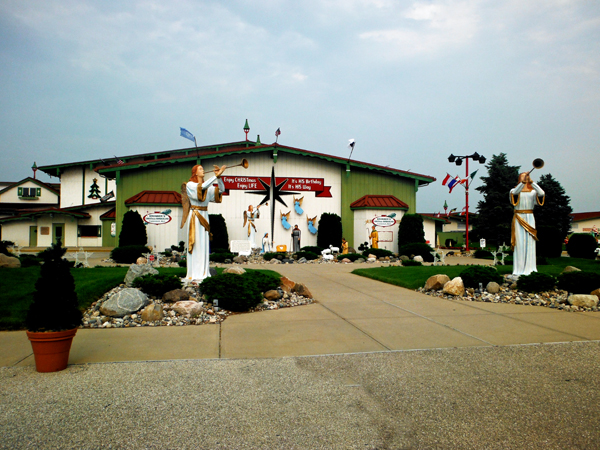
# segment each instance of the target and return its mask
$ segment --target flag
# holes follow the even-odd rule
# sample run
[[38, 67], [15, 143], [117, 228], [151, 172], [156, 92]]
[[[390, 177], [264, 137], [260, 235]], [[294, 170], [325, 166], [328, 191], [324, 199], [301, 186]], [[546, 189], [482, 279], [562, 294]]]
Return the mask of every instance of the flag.
[[472, 180], [473, 180], [478, 171], [478, 169], [476, 170], [470, 174], [469, 178]]
[[449, 192], [451, 193], [454, 187], [458, 184], [459, 184], [460, 178], [457, 176], [449, 182], [447, 186], [449, 187]]
[[355, 143], [355, 139], [349, 139], [349, 142], [348, 147], [352, 150], [354, 149]]
[[280, 128], [278, 128], [275, 133], [275, 136], [278, 137], [281, 133]]
[[459, 184], [463, 184], [467, 183], [468, 179], [461, 179], [459, 183]]
[[180, 136], [192, 141], [196, 144], [196, 140], [193, 134], [184, 128], [181, 128], [180, 126]]
[[441, 213], [439, 211], [436, 215], [437, 218], [440, 218], [441, 217]]
[[442, 183], [442, 185], [446, 185], [446, 184], [451, 177], [451, 175], [447, 174], [447, 175], [444, 179]]
[[457, 208], [455, 208], [451, 209], [448, 213], [447, 216], [449, 216], [457, 210]]
[[466, 213], [466, 207], [467, 206], [463, 207], [461, 214], [462, 215], [464, 216]]
[[124, 161], [120, 159], [115, 155], [115, 158], [118, 165], [120, 165], [124, 164]]

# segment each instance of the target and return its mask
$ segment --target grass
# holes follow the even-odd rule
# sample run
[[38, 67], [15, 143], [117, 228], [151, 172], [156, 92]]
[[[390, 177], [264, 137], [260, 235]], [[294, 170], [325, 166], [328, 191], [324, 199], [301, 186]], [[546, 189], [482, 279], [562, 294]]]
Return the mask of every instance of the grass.
[[[29, 306], [33, 300], [33, 296], [35, 289], [35, 284], [40, 274], [40, 267], [28, 267], [26, 268], [0, 268], [0, 330], [18, 330], [26, 328], [24, 324]], [[101, 267], [82, 269], [72, 269], [71, 272], [74, 278], [79, 307], [82, 311], [87, 309], [107, 292], [122, 283], [128, 270], [128, 266], [123, 267]], [[186, 268], [159, 268], [160, 274], [175, 275], [182, 277], [186, 275]], [[270, 270], [257, 270], [260, 272], [280, 276], [277, 272]], [[223, 272], [223, 268], [217, 268], [218, 273]]]
[[[386, 267], [367, 269], [356, 269], [351, 273], [409, 289], [417, 289], [423, 286], [429, 277], [438, 274], [447, 274], [451, 279], [458, 276], [468, 266], [432, 266], [410, 267], [393, 266], [391, 267]], [[560, 274], [566, 266], [574, 266], [585, 271], [600, 273], [600, 261], [576, 258], [548, 258], [548, 265], [541, 265], [537, 267], [538, 272], [556, 276]], [[507, 265], [503, 266], [496, 266], [500, 274], [508, 274], [512, 273], [512, 266]]]

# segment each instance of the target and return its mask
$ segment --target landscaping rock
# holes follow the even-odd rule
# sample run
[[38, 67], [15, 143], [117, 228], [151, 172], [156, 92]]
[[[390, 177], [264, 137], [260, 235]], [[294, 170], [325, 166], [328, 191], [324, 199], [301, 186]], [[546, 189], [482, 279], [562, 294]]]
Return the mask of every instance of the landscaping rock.
[[21, 267], [21, 263], [19, 259], [15, 257], [13, 257], [0, 253], [0, 267], [9, 268], [17, 268]]
[[351, 260], [347, 258], [343, 258], [340, 262], [345, 263], [349, 263], [353, 262]]
[[354, 262], [357, 263], [365, 263], [365, 259], [363, 258], [359, 258]]
[[461, 277], [456, 277], [450, 281], [445, 284], [443, 288], [443, 293], [446, 294], [456, 296], [461, 296], [465, 294], [465, 289], [463, 281]]
[[405, 255], [400, 255], [398, 259], [401, 261], [407, 261], [411, 259], [409, 257]]
[[203, 309], [203, 305], [198, 302], [190, 300], [185, 301], [181, 301], [174, 303], [171, 309], [176, 312], [180, 314], [192, 317], [192, 316], [196, 316], [202, 313]]
[[143, 257], [139, 257], [136, 261], [136, 264], [139, 265], [146, 265], [148, 261], [147, 262], [147, 258]]
[[592, 290], [591, 295], [596, 295], [600, 300], [600, 289], [597, 289], [593, 291]]
[[297, 293], [297, 294], [307, 298], [312, 299], [313, 297], [311, 293], [306, 286], [302, 283], [296, 283], [294, 288], [292, 292]]
[[140, 277], [148, 275], [157, 275], [160, 273], [156, 269], [148, 265], [141, 265], [135, 264], [131, 265], [125, 277], [124, 281], [127, 287], [131, 287], [134, 279]]
[[142, 320], [145, 321], [150, 322], [162, 320], [164, 316], [163, 308], [162, 304], [152, 303], [147, 306], [142, 310], [141, 315]]
[[563, 273], [567, 273], [581, 271], [581, 270], [573, 266], [566, 266], [562, 272]]
[[296, 284], [295, 282], [284, 276], [280, 278], [280, 282], [283, 290], [284, 290], [285, 292], [287, 287], [287, 292], [291, 292], [294, 288]]
[[414, 261], [421, 262], [421, 263], [424, 262], [423, 257], [419, 255], [416, 255], [413, 259]]
[[246, 256], [242, 255], [238, 255], [233, 258], [233, 262], [235, 263], [242, 264], [246, 262], [247, 262], [248, 258]]
[[168, 303], [172, 303], [180, 301], [187, 300], [190, 298], [190, 294], [188, 291], [181, 289], [176, 289], [165, 293], [162, 298], [163, 302]]
[[425, 284], [424, 289], [427, 290], [439, 290], [443, 288], [446, 283], [450, 281], [450, 279], [447, 275], [443, 274], [437, 274], [429, 277]]
[[230, 273], [240, 275], [244, 274], [246, 272], [243, 268], [234, 266], [224, 270], [223, 273]]
[[278, 290], [269, 290], [264, 293], [264, 298], [268, 300], [274, 301], [279, 300], [280, 297], [281, 299], [281, 296]]
[[495, 293], [493, 294], [500, 292], [500, 286], [498, 283], [491, 281], [493, 282], [489, 282], [486, 287], [486, 291], [490, 293]]
[[148, 296], [144, 293], [137, 289], [131, 288], [125, 288], [109, 298], [100, 306], [100, 312], [104, 315], [114, 317], [122, 317], [129, 314], [135, 313], [148, 304]]
[[567, 301], [570, 305], [579, 307], [592, 308], [598, 306], [599, 298], [595, 295], [574, 294], [568, 297]]
[[281, 264], [281, 261], [275, 258], [273, 258], [270, 262], [270, 264]]

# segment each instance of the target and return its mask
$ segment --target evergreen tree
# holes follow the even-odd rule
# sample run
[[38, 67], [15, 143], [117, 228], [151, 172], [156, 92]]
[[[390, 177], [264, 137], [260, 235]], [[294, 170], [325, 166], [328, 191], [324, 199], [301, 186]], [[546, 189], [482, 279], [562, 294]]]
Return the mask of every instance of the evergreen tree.
[[539, 242], [537, 246], [537, 250], [539, 255], [550, 257], [560, 257], [562, 250], [562, 243], [569, 232], [571, 227], [571, 217], [572, 209], [570, 206], [570, 199], [561, 185], [551, 174], [545, 174], [540, 177], [538, 185], [545, 191], [544, 206], [535, 205], [534, 213]]
[[332, 213], [323, 213], [319, 219], [317, 239], [317, 246], [324, 248], [329, 248], [330, 245], [337, 247], [341, 247], [342, 231], [342, 225], [340, 216]]
[[409, 244], [418, 243], [426, 243], [424, 231], [423, 220], [422, 215], [416, 214], [405, 214], [402, 218], [399, 226], [398, 237], [398, 243], [399, 247]]
[[145, 246], [147, 243], [147, 232], [143, 220], [138, 212], [130, 210], [131, 211], [126, 212], [123, 218], [120, 235], [119, 236], [119, 247], [125, 246], [138, 245]]
[[210, 252], [221, 251], [228, 251], [229, 245], [229, 241], [228, 232], [225, 220], [221, 214], [209, 214], [209, 220], [212, 237], [212, 241], [210, 241]]
[[511, 226], [514, 213], [514, 209], [510, 202], [509, 194], [511, 189], [518, 185], [519, 166], [509, 166], [505, 152], [493, 156], [486, 166], [488, 173], [487, 177], [480, 177], [484, 184], [475, 189], [483, 194], [483, 200], [478, 202], [478, 216], [473, 218], [473, 230], [470, 234], [470, 240], [486, 239], [487, 247], [497, 247], [503, 244], [510, 245], [511, 239]]

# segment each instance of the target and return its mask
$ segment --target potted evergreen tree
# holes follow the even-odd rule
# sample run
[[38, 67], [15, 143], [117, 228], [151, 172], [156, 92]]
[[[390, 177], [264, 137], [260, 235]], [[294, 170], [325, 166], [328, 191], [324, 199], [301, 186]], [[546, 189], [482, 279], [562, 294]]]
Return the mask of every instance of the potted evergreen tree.
[[27, 336], [31, 342], [38, 372], [51, 372], [63, 370], [67, 367], [72, 340], [82, 320], [82, 314], [79, 309], [74, 280], [70, 270], [71, 265], [63, 256], [67, 250], [58, 243], [41, 253], [43, 260], [40, 276], [35, 284], [34, 297], [26, 318]]

